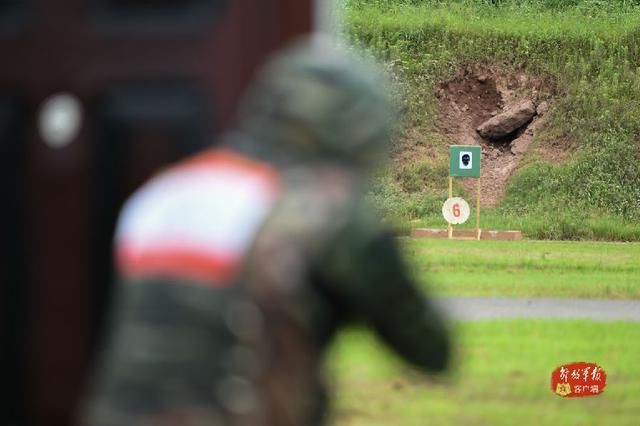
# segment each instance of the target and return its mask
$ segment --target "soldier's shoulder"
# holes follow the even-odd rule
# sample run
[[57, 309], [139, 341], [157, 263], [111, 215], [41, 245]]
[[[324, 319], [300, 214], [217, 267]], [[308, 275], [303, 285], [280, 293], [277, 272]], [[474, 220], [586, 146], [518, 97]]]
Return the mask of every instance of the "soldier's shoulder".
[[323, 162], [315, 164], [307, 164], [289, 168], [284, 171], [283, 176], [287, 183], [287, 190], [291, 193], [304, 193], [309, 195], [318, 199], [326, 198], [333, 199], [339, 202], [348, 199], [353, 199], [354, 195], [361, 189], [360, 185], [361, 181], [359, 175], [349, 168], [341, 165]]
[[[121, 213], [116, 230], [115, 243], [118, 267], [131, 275], [162, 273], [167, 274], [205, 272], [212, 277], [217, 273], [219, 279], [226, 279], [232, 267], [242, 256], [250, 243], [251, 236], [266, 215], [276, 199], [278, 188], [278, 174], [268, 165], [231, 151], [211, 149], [186, 160], [161, 172], [136, 192], [126, 203]], [[172, 262], [175, 268], [169, 271]]]
[[366, 200], [366, 183], [359, 174], [340, 164], [322, 163], [287, 169], [284, 174], [286, 189], [276, 211], [269, 224], [271, 229], [276, 228], [285, 233], [304, 235], [317, 241], [319, 246], [323, 242], [329, 242], [338, 235], [346, 232], [350, 234], [373, 231], [380, 222], [375, 211]]
[[188, 222], [195, 226], [203, 225], [202, 221], [217, 221], [221, 213], [243, 200], [259, 202], [263, 198], [270, 198], [277, 189], [279, 177], [276, 171], [266, 164], [229, 150], [210, 149], [164, 169], [153, 177], [129, 198], [122, 211], [119, 224], [118, 233], [126, 233], [128, 229], [148, 228], [160, 220], [165, 224]]

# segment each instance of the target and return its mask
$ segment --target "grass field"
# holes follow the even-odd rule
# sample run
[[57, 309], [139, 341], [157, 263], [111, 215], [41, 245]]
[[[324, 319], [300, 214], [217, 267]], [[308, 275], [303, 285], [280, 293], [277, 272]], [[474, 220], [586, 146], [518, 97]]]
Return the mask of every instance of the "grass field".
[[[378, 345], [371, 335], [359, 330], [352, 330], [342, 334], [334, 347], [329, 365], [335, 393], [332, 425], [337, 426], [365, 426], [480, 425], [637, 425], [640, 418], [640, 331], [639, 323], [597, 323], [586, 321], [571, 321], [520, 320], [459, 323], [455, 325], [457, 355], [453, 372], [447, 379], [430, 380], [411, 370]], [[550, 373], [559, 366], [574, 361], [595, 362], [603, 367], [608, 376], [605, 392], [599, 396], [566, 400], [555, 395], [550, 390]]]
[[[554, 218], [554, 211], [532, 216], [520, 216], [501, 213], [494, 210], [488, 210], [482, 213], [481, 222], [481, 229], [498, 230], [520, 230], [524, 236], [531, 239], [560, 240], [615, 241], [621, 242], [640, 241], [640, 224], [636, 221], [607, 217], [595, 217], [587, 218], [579, 216]], [[420, 219], [399, 223], [397, 227], [401, 229], [408, 229], [420, 227], [433, 228], [442, 228], [446, 226], [442, 214], [438, 213], [424, 216]], [[458, 225], [456, 229], [475, 229], [475, 218], [469, 220], [464, 224]], [[434, 202], [440, 211], [442, 206], [442, 199]]]
[[495, 295], [511, 297], [527, 296], [640, 299], [640, 243], [566, 242], [538, 241], [467, 241], [403, 238], [402, 243], [418, 278], [428, 290], [440, 295]]
[[[434, 378], [420, 375], [379, 344], [373, 335], [362, 329], [351, 329], [340, 335], [329, 357], [328, 367], [334, 392], [332, 426], [511, 425], [637, 425], [640, 416], [640, 322], [597, 322], [581, 320], [500, 320], [453, 323], [455, 358], [450, 376]], [[640, 243], [624, 243], [525, 241], [459, 241], [401, 238], [400, 243], [419, 280], [433, 295], [458, 295], [541, 296], [640, 299]], [[577, 361], [593, 362], [603, 366], [608, 376], [605, 394], [594, 397], [567, 400], [554, 395], [550, 389], [550, 373], [560, 365]]]

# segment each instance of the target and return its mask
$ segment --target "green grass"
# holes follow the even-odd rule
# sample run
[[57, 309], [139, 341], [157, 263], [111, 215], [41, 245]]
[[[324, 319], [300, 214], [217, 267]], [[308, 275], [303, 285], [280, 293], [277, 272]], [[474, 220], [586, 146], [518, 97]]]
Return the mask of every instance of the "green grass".
[[[366, 333], [360, 330], [350, 330], [339, 336], [329, 359], [329, 367], [335, 392], [333, 396], [333, 426], [341, 426], [502, 425], [637, 425], [640, 411], [640, 365], [637, 361], [640, 353], [640, 323], [598, 323], [587, 321], [518, 320], [514, 321], [488, 321], [456, 324], [454, 334], [457, 350], [455, 365], [450, 377], [436, 380], [424, 378], [404, 365]], [[604, 368], [608, 376], [606, 391], [599, 396], [567, 400], [556, 396], [550, 390], [550, 374], [557, 366], [574, 361], [595, 362]]]
[[[492, 230], [520, 230], [526, 238], [541, 240], [561, 240], [614, 241], [621, 242], [640, 241], [640, 222], [596, 215], [583, 216], [580, 211], [568, 212], [559, 216], [552, 212], [540, 212], [535, 215], [516, 215], [498, 211], [494, 209], [483, 209], [481, 216], [481, 229]], [[421, 218], [398, 223], [398, 227], [407, 231], [413, 228], [445, 228], [446, 224], [441, 213], [425, 215]], [[475, 217], [472, 209], [472, 216], [465, 224], [457, 225], [455, 229], [475, 229], [476, 225]], [[440, 209], [442, 202], [434, 201]]]
[[431, 292], [440, 295], [474, 295], [520, 297], [563, 297], [640, 299], [640, 244], [634, 243], [560, 242], [542, 241], [468, 241], [404, 238], [402, 244], [418, 280]]
[[[424, 136], [423, 141], [409, 141], [430, 147], [443, 145], [442, 137], [432, 129], [437, 107], [433, 86], [449, 77], [464, 64], [479, 62], [496, 63], [507, 69], [525, 69], [532, 75], [551, 79], [557, 83], [560, 94], [552, 103], [546, 129], [537, 135], [534, 144], [544, 145], [559, 137], [571, 141], [573, 154], [565, 163], [555, 164], [529, 156], [511, 179], [505, 198], [494, 212], [504, 221], [524, 222], [522, 228], [535, 238], [640, 240], [640, 102], [640, 9], [637, 1], [557, 0], [450, 1], [346, 0], [345, 35], [385, 62], [389, 71], [399, 83], [398, 97], [407, 113], [407, 124]], [[402, 165], [381, 176], [372, 190], [372, 198], [389, 216], [403, 220], [429, 220], [438, 211], [447, 187], [424, 181], [446, 178], [446, 154], [417, 160], [415, 165]]]

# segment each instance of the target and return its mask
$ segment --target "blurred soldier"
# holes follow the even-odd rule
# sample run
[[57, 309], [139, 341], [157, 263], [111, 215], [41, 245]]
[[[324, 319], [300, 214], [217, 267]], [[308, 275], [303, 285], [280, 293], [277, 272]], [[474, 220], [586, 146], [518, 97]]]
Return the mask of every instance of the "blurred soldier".
[[299, 425], [322, 424], [325, 405], [321, 374], [322, 353], [339, 327], [351, 320], [366, 320], [385, 342], [411, 363], [428, 371], [444, 370], [450, 353], [446, 326], [422, 293], [413, 286], [391, 235], [382, 229], [379, 220], [362, 200], [369, 172], [383, 160], [395, 120], [382, 80], [368, 66], [321, 42], [299, 43], [273, 59], [260, 74], [245, 100], [238, 131], [225, 137], [222, 144], [160, 174], [134, 195], [124, 208], [115, 240], [121, 282], [114, 315], [113, 331], [86, 418], [87, 425]]

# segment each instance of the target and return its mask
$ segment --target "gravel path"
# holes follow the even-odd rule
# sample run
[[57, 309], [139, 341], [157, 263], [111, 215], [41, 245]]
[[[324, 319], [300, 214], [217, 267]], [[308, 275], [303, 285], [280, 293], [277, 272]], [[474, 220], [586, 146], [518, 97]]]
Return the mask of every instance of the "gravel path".
[[572, 318], [591, 319], [599, 321], [610, 321], [619, 320], [640, 321], [640, 300], [603, 300], [581, 299], [545, 298], [517, 298], [495, 297], [438, 297], [437, 301], [451, 319], [467, 320], [515, 318], [566, 319]]

